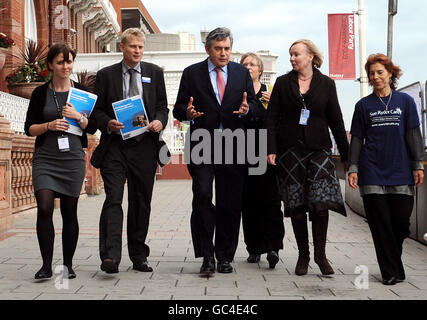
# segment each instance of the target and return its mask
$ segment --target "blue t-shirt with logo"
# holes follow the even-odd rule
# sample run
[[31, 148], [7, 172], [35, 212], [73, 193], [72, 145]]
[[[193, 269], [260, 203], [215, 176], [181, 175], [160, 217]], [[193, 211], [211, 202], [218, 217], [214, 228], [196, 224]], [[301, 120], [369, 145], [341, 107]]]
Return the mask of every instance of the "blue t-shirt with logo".
[[399, 185], [413, 185], [414, 181], [407, 147], [405, 139], [405, 134], [407, 130], [412, 129], [420, 125], [419, 119], [415, 102], [412, 97], [405, 93], [397, 91], [393, 91], [387, 111], [385, 105], [389, 100], [390, 96], [385, 97], [381, 97], [383, 104], [377, 95], [373, 93], [359, 100], [355, 107], [352, 121], [351, 134], [360, 138], [364, 141], [359, 160], [358, 185], [382, 185], [386, 186]]

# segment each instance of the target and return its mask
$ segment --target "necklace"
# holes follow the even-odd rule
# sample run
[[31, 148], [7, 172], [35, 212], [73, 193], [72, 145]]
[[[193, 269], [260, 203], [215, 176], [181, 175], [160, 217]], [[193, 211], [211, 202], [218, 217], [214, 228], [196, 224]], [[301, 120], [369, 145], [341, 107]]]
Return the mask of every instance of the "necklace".
[[388, 107], [392, 97], [392, 91], [391, 91], [387, 104], [385, 104], [383, 100], [382, 100], [380, 96], [377, 95], [377, 96], [381, 102], [385, 107], [385, 110], [388, 111]]
[[298, 77], [298, 79], [302, 81], [306, 81], [310, 80], [313, 76], [312, 74], [311, 76], [305, 79]]

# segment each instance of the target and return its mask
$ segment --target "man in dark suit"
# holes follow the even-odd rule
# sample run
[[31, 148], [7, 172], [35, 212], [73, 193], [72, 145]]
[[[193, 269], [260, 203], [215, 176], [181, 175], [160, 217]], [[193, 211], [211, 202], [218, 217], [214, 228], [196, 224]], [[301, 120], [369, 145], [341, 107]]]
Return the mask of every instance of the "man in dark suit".
[[[175, 118], [181, 121], [191, 121], [190, 128], [191, 133], [204, 131], [210, 139], [211, 149], [211, 156], [203, 157], [206, 161], [194, 161], [192, 150], [197, 145], [197, 141], [186, 140], [190, 145], [190, 152], [192, 156], [188, 168], [193, 180], [192, 190], [193, 194], [191, 224], [192, 238], [196, 257], [203, 257], [203, 263], [199, 273], [209, 276], [215, 272], [215, 255], [218, 261], [216, 270], [221, 273], [229, 273], [233, 271], [232, 262], [238, 243], [241, 212], [241, 196], [245, 171], [244, 164], [236, 163], [236, 143], [231, 147], [214, 148], [221, 142], [214, 140], [218, 133], [230, 134], [244, 128], [243, 119], [255, 103], [255, 96], [252, 81], [248, 70], [240, 64], [229, 61], [232, 49], [232, 36], [228, 28], [217, 28], [209, 33], [206, 39], [206, 51], [209, 56], [206, 60], [192, 65], [186, 68], [183, 73], [177, 98], [173, 113]], [[213, 161], [218, 153], [222, 153], [222, 161], [232, 152], [233, 158], [232, 163]], [[214, 177], [215, 185], [216, 206], [212, 202]], [[215, 244], [212, 243], [215, 231]]]
[[[163, 72], [161, 68], [153, 64], [141, 62], [145, 40], [145, 36], [139, 29], [131, 28], [123, 31], [120, 48], [123, 53], [123, 59], [120, 63], [104, 68], [97, 73], [96, 81], [94, 90], [98, 97], [93, 116], [97, 119], [99, 128], [102, 133], [99, 145], [95, 151], [91, 162], [100, 167], [106, 195], [100, 218], [100, 257], [102, 261], [101, 270], [110, 273], [117, 273], [121, 258], [123, 218], [122, 202], [125, 182], [128, 184], [128, 202], [127, 233], [129, 257], [133, 263], [133, 269], [144, 272], [152, 272], [151, 268], [147, 261], [149, 254], [149, 247], [145, 242], [148, 231], [152, 193], [159, 152], [159, 132], [166, 126], [168, 119], [168, 113], [167, 100]], [[117, 121], [111, 103], [136, 95], [141, 95], [150, 122], [145, 133], [130, 139], [123, 140], [120, 133], [123, 124]]]

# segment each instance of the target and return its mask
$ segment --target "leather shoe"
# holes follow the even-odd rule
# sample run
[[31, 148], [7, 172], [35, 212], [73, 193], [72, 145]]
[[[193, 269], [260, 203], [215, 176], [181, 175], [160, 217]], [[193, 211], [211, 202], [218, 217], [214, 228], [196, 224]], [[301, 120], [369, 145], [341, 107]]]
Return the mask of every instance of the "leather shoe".
[[277, 252], [273, 250], [272, 250], [268, 252], [267, 256], [267, 260], [269, 263], [269, 267], [270, 269], [274, 269], [276, 264], [277, 264], [279, 260], [279, 256]]
[[229, 273], [233, 272], [233, 268], [230, 262], [228, 261], [219, 261], [217, 264], [217, 271], [220, 273]]
[[108, 274], [114, 273], [118, 273], [118, 264], [113, 261], [112, 259], [104, 259], [100, 267], [102, 271], [104, 271]]
[[52, 277], [52, 270], [48, 270], [48, 269], [42, 267], [35, 275], [35, 279], [39, 280], [40, 279], [47, 279]]
[[153, 272], [153, 268], [151, 267], [147, 261], [143, 261], [141, 262], [133, 263], [133, 269], [138, 271], [145, 272]]
[[401, 279], [399, 279], [396, 277], [392, 277], [388, 279], [384, 279], [383, 282], [384, 285], [395, 285], [397, 283], [405, 281]]
[[258, 263], [260, 260], [260, 255], [258, 254], [250, 254], [248, 258], [247, 257], [247, 262], [250, 263]]
[[214, 257], [205, 257], [204, 256], [203, 261], [200, 271], [200, 274], [204, 275], [208, 277], [213, 275], [215, 272], [215, 261]]

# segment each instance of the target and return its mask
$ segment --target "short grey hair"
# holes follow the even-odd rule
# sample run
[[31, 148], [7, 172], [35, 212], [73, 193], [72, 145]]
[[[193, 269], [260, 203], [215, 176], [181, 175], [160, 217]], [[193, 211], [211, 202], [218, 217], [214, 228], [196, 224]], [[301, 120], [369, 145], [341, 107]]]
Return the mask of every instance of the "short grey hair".
[[141, 29], [137, 28], [128, 28], [122, 33], [121, 38], [121, 42], [122, 44], [126, 44], [127, 42], [132, 36], [137, 38], [143, 41], [145, 45], [146, 38], [145, 35]]
[[228, 28], [222, 27], [218, 27], [210, 32], [207, 36], [206, 39], [206, 47], [209, 48], [211, 47], [212, 43], [213, 40], [220, 41], [224, 40], [228, 37], [230, 38], [231, 48], [233, 44], [233, 38], [231, 32]]

